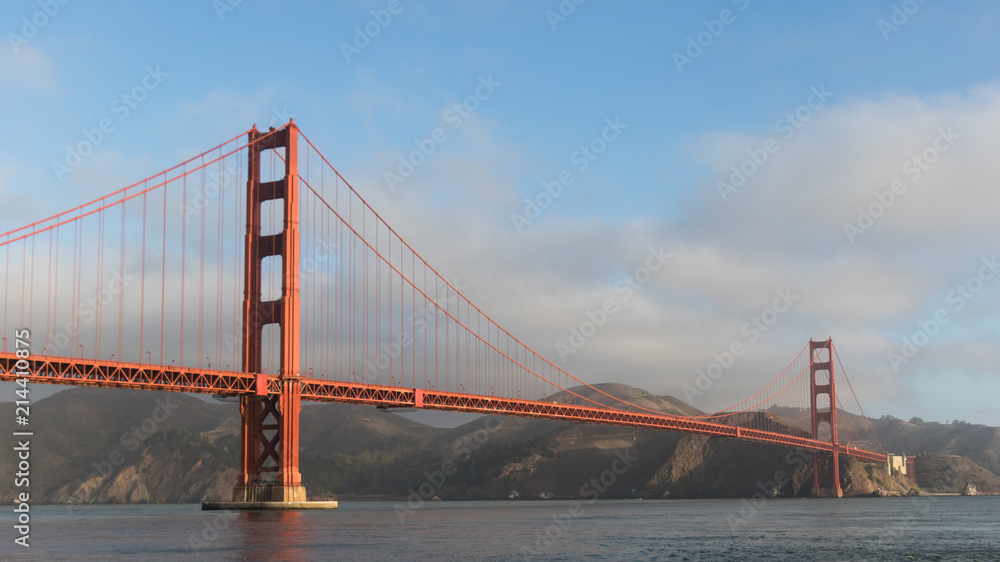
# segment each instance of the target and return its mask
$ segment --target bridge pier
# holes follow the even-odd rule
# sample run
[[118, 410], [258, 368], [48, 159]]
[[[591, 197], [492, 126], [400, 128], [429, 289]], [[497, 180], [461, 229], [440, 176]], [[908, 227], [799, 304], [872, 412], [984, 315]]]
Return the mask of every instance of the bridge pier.
[[[282, 384], [282, 394], [241, 397], [241, 470], [232, 497], [233, 502], [306, 502], [306, 494], [298, 468], [298, 434], [299, 396], [297, 380], [284, 380]], [[256, 455], [247, 453], [255, 451]]]
[[825, 423], [829, 430], [833, 447], [833, 451], [817, 451], [814, 455], [814, 474], [813, 497], [843, 497], [843, 492], [840, 484], [836, 398], [833, 362], [832, 339], [820, 342], [810, 340], [810, 387], [812, 422], [812, 431], [814, 439], [819, 439], [819, 430]]
[[[300, 306], [299, 297], [299, 221], [297, 151], [298, 129], [291, 121], [285, 128], [261, 134], [255, 127], [248, 135], [247, 224], [245, 243], [245, 296], [243, 310], [243, 372], [259, 374], [255, 395], [241, 395], [241, 438], [240, 471], [231, 502], [215, 502], [203, 505], [203, 509], [262, 509], [337, 508], [337, 502], [307, 502], [299, 468], [299, 423], [301, 399], [301, 379], [299, 363]], [[280, 361], [278, 385], [270, 385], [262, 372], [262, 338], [264, 326], [277, 324], [280, 330]], [[261, 266], [263, 258], [279, 255], [282, 266], [282, 287], [280, 299], [262, 302]], [[261, 182], [260, 164], [262, 151], [282, 148], [284, 152], [285, 174], [280, 180]], [[261, 206], [265, 201], [283, 200], [283, 231], [261, 236]]]

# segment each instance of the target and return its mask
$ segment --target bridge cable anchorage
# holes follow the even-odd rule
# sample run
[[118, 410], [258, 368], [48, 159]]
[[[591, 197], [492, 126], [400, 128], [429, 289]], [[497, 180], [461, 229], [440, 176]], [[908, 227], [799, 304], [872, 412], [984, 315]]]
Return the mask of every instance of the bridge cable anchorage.
[[[725, 410], [697, 416], [666, 414], [637, 399], [626, 400], [580, 380], [532, 349], [472, 302], [459, 277], [445, 277], [400, 236], [292, 122], [269, 132], [249, 130], [167, 170], [95, 200], [1, 235], [5, 330], [16, 323], [37, 328], [45, 358], [28, 361], [32, 380], [53, 383], [240, 395], [244, 424], [241, 482], [253, 497], [271, 497], [272, 488], [297, 489], [297, 415], [299, 399], [538, 417], [655, 428], [758, 441], [876, 458], [882, 445], [848, 414], [843, 414], [845, 445], [814, 430], [816, 371], [828, 362], [818, 356], [834, 348], [806, 346], [766, 387]], [[0, 377], [15, 377], [17, 360], [6, 348], [0, 355]], [[831, 391], [832, 412], [846, 409]]]

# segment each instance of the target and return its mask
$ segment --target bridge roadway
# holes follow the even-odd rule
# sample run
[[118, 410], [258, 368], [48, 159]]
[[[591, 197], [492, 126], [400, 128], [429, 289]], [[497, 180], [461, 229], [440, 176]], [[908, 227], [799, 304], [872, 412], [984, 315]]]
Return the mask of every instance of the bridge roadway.
[[[887, 463], [886, 455], [805, 437], [752, 429], [684, 417], [568, 404], [422, 389], [308, 378], [301, 378], [301, 400], [362, 404], [380, 407], [412, 408], [527, 417], [622, 426], [643, 427], [679, 432], [747, 440], [815, 451], [836, 451], [841, 455], [853, 456], [865, 462]], [[16, 370], [18, 360], [14, 354], [0, 352], [0, 380], [11, 381], [20, 378], [17, 372], [28, 372], [29, 383], [36, 383], [214, 394], [238, 396], [244, 394], [261, 395], [280, 392], [280, 378], [273, 375], [86, 359], [33, 355], [27, 359], [28, 369]]]

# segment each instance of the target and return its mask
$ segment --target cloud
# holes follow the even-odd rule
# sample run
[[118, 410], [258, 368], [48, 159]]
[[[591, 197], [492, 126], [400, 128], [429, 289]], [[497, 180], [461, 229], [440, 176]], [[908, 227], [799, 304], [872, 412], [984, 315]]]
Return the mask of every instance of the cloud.
[[[1000, 192], [994, 189], [1000, 174], [990, 163], [991, 149], [1000, 139], [1000, 84], [988, 84], [963, 93], [927, 98], [889, 94], [878, 100], [855, 99], [819, 111], [787, 140], [773, 130], [758, 135], [715, 133], [703, 136], [694, 154], [714, 169], [714, 178], [700, 185], [693, 198], [696, 211], [687, 225], [691, 235], [738, 244], [756, 254], [813, 251], [828, 255], [865, 252], [881, 255], [931, 247], [935, 251], [945, 251], [954, 241], [991, 232], [994, 221], [990, 209], [1000, 202]], [[781, 148], [723, 203], [716, 186], [730, 179], [732, 166], [740, 166], [748, 157], [746, 151], [761, 146], [768, 137], [775, 138]], [[850, 243], [844, 224], [858, 225], [859, 207], [867, 211], [895, 181], [902, 181], [903, 194], [894, 195], [888, 209]]]
[[0, 82], [9, 86], [26, 91], [36, 93], [50, 94], [59, 92], [59, 87], [54, 65], [49, 57], [40, 51], [28, 46], [20, 46], [16, 52], [9, 46], [2, 46], [0, 50]]
[[[664, 244], [673, 257], [565, 366], [583, 380], [623, 382], [674, 396], [733, 341], [746, 341], [742, 328], [772, 304], [777, 290], [789, 288], [802, 298], [755, 342], [727, 375], [727, 383], [713, 386], [704, 406], [725, 407], [766, 385], [811, 338], [835, 337], [858, 392], [911, 399], [918, 394], [908, 371], [893, 372], [885, 356], [900, 346], [900, 336], [943, 304], [948, 290], [977, 271], [981, 258], [995, 253], [996, 211], [1000, 203], [999, 176], [991, 152], [1000, 142], [1000, 84], [987, 84], [968, 91], [929, 97], [888, 93], [876, 99], [849, 99], [827, 105], [786, 140], [773, 130], [756, 133], [719, 131], [703, 134], [692, 153], [713, 171], [712, 177], [688, 186], [681, 220], [650, 218], [646, 209], [634, 209], [633, 219], [620, 222], [577, 218], [555, 205], [521, 236], [512, 228], [507, 214], [518, 205], [518, 183], [536, 176], [538, 167], [521, 148], [502, 138], [501, 128], [484, 119], [449, 142], [395, 194], [389, 193], [380, 174], [359, 178], [357, 185], [394, 227], [446, 275], [457, 274], [468, 287], [467, 296], [524, 341], [561, 365], [553, 347], [605, 299], [614, 296], [614, 280], [641, 264], [649, 246]], [[981, 341], [988, 326], [975, 311], [997, 308], [1000, 294], [987, 286], [963, 314], [941, 332], [951, 338], [973, 338], [976, 361], [968, 361], [967, 369], [985, 373], [998, 349], [994, 340]], [[715, 187], [753, 149], [776, 135], [781, 148], [725, 203]], [[852, 243], [843, 225], [856, 225], [860, 207], [866, 210], [898, 179], [906, 187]], [[938, 352], [918, 356], [906, 369], [932, 369], [940, 377], [948, 376], [948, 362], [933, 362]], [[938, 143], [934, 162], [914, 163], [914, 157], [925, 158]], [[372, 170], [384, 170], [391, 159], [383, 155]], [[930, 348], [952, 347], [943, 339], [930, 342]]]

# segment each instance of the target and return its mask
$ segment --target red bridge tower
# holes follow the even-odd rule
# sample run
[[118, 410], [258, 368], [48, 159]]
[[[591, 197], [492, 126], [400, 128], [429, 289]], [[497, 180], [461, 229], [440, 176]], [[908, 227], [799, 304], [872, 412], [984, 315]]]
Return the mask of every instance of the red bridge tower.
[[[249, 134], [247, 196], [247, 227], [245, 243], [245, 296], [243, 310], [243, 372], [258, 373], [256, 395], [241, 395], [240, 402], [242, 421], [241, 436], [240, 473], [233, 494], [234, 502], [305, 502], [306, 495], [299, 470], [299, 420], [301, 396], [299, 362], [300, 311], [298, 277], [299, 258], [297, 144], [298, 130], [292, 122], [282, 129], [262, 134], [254, 128]], [[280, 368], [277, 388], [270, 388], [262, 370], [262, 335], [264, 327], [276, 323], [280, 330]], [[281, 296], [277, 300], [261, 301], [261, 261], [268, 256], [280, 256], [282, 276]], [[261, 151], [284, 148], [285, 175], [276, 181], [262, 182], [260, 173]], [[261, 236], [261, 206], [264, 201], [283, 199], [283, 231]]]
[[832, 339], [820, 342], [810, 340], [810, 389], [812, 416], [812, 431], [814, 439], [819, 439], [819, 430], [824, 422], [828, 427], [833, 451], [817, 451], [814, 455], [814, 478], [813, 495], [824, 497], [842, 497], [843, 493], [840, 485], [839, 470], [837, 407], [833, 361]]

